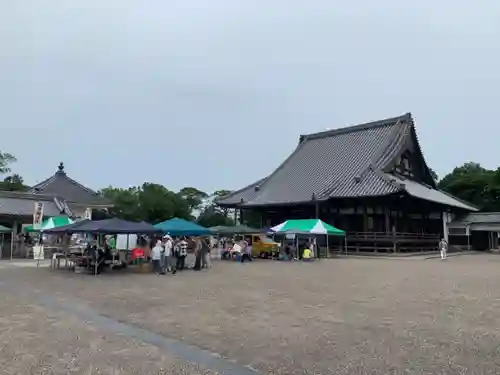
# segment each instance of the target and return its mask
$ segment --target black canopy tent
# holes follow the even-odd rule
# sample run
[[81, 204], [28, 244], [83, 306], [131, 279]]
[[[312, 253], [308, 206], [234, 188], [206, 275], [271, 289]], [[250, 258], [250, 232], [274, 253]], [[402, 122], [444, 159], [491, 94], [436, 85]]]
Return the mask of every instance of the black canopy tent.
[[85, 220], [77, 221], [71, 224], [66, 225], [58, 227], [53, 227], [55, 228], [45, 230], [44, 233], [52, 234], [56, 234], [73, 233], [72, 230], [84, 225], [90, 222], [90, 220], [86, 219]]
[[163, 232], [152, 225], [144, 222], [133, 222], [124, 220], [117, 218], [108, 219], [95, 221], [85, 220], [68, 225], [44, 231], [47, 233], [84, 233], [107, 234], [159, 234]]
[[[94, 221], [86, 220], [74, 223], [66, 226], [60, 227], [45, 231], [45, 233], [62, 234], [85, 233], [90, 233], [102, 235], [107, 234], [159, 234], [163, 232], [152, 225], [145, 222], [132, 222], [116, 218]], [[96, 259], [94, 267], [94, 274], [97, 274], [97, 250], [95, 256]]]

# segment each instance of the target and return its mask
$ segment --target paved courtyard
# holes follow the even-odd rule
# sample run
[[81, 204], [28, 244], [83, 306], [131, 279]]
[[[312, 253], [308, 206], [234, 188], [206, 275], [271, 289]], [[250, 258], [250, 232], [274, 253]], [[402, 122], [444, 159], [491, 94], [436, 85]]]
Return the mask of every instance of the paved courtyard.
[[59, 271], [0, 263], [0, 374], [219, 374], [223, 373], [239, 375], [262, 374], [496, 374], [500, 365], [500, 255], [467, 255], [451, 258], [447, 261], [415, 259], [332, 259], [309, 264], [260, 261], [245, 265], [226, 262], [215, 263], [213, 269], [196, 273], [192, 271], [163, 277], [143, 274], [111, 274], [95, 277]]

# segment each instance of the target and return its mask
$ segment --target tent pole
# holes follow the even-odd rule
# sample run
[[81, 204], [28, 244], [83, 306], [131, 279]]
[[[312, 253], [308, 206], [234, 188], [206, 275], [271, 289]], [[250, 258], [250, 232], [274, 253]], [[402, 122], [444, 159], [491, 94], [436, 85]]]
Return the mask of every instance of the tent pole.
[[17, 236], [17, 228], [15, 227], [17, 224], [15, 221], [11, 232], [11, 238], [10, 255], [10, 259], [12, 262], [13, 258], [14, 243], [15, 239], [15, 231]]
[[102, 241], [101, 234], [98, 234], [98, 239], [95, 253], [95, 257], [94, 276], [97, 276], [97, 269], [98, 257], [99, 251], [98, 251], [101, 241]]
[[347, 257], [347, 238], [345, 234], [344, 237], [345, 241], [344, 239], [345, 248], [345, 254]]
[[295, 234], [296, 246], [295, 252], [295, 256], [298, 260], [299, 245], [299, 241], [298, 236], [299, 235]]
[[329, 253], [329, 236], [327, 232], [326, 237], [326, 247], [325, 258], [328, 258], [329, 256], [328, 257]]

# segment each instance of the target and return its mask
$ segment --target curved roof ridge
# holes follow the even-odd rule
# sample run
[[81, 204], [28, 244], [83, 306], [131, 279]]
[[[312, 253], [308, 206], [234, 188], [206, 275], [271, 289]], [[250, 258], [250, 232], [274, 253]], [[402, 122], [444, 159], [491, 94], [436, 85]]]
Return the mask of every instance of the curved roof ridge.
[[409, 129], [411, 129], [412, 123], [399, 121], [395, 124], [400, 124], [404, 126], [399, 127], [395, 125], [394, 133], [394, 138], [386, 140], [386, 144], [381, 149], [381, 151], [374, 161], [379, 168], [386, 168], [388, 163], [389, 163], [393, 160], [395, 156], [401, 152], [407, 138], [409, 134]]
[[224, 196], [219, 197], [214, 200], [215, 203], [217, 203], [230, 198], [245, 191], [245, 190], [259, 186], [261, 183], [266, 181], [269, 177], [269, 176], [260, 179], [244, 187], [237, 190], [233, 191], [228, 194]]
[[410, 112], [403, 115], [376, 121], [369, 122], [356, 125], [352, 125], [345, 127], [324, 131], [315, 133], [305, 134], [300, 136], [300, 141], [316, 139], [328, 137], [360, 131], [396, 124], [398, 122], [405, 122], [409, 120], [413, 121], [412, 120], [412, 116]]
[[58, 178], [63, 178], [67, 180], [73, 184], [86, 191], [99, 197], [99, 193], [83, 185], [77, 181], [69, 177], [65, 174], [64, 175], [60, 175], [54, 174], [54, 175], [50, 177], [31, 187], [27, 192], [34, 193], [41, 191], [43, 192], [43, 189], [51, 183]]
[[[267, 182], [275, 175], [284, 168], [284, 167], [298, 152], [303, 146], [305, 142], [301, 142], [295, 149], [275, 170], [267, 177], [263, 179], [262, 180], [263, 183], [259, 185], [260, 184], [258, 184], [260, 189], [264, 188]], [[252, 200], [256, 198], [259, 194], [257, 194]], [[246, 203], [248, 202], [243, 202]]]

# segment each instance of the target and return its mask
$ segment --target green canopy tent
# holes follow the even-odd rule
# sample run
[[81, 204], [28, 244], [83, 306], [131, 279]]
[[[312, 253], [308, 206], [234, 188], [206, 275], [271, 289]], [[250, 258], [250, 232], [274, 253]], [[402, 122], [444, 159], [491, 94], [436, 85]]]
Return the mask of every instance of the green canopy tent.
[[253, 228], [246, 225], [238, 225], [234, 226], [221, 226], [209, 228], [212, 233], [229, 235], [238, 234], [256, 234], [261, 233], [263, 232], [259, 229]]
[[26, 227], [25, 230], [27, 232], [38, 232], [38, 231], [42, 232], [45, 230], [52, 229], [63, 226], [68, 225], [73, 223], [73, 220], [66, 216], [55, 216], [57, 217], [52, 217], [43, 221], [39, 229], [35, 229], [33, 225]]
[[197, 224], [183, 219], [177, 218], [173, 218], [154, 225], [155, 228], [160, 230], [165, 233], [169, 234], [173, 236], [203, 236], [210, 235], [211, 231], [207, 228], [201, 226]]
[[231, 227], [225, 226], [214, 226], [207, 228], [214, 234], [218, 234], [222, 233], [230, 228]]
[[344, 236], [344, 244], [346, 240], [345, 231], [341, 230], [330, 225], [318, 219], [301, 219], [297, 220], [288, 220], [278, 225], [269, 229], [274, 233], [291, 234], [303, 234], [316, 235], [321, 234], [326, 235], [327, 245], [327, 254], [329, 249], [328, 244], [328, 240], [330, 235], [337, 236]]
[[[2, 258], [4, 243], [4, 237], [6, 233], [11, 233], [13, 229], [3, 226], [4, 225], [0, 225], [0, 233], [1, 237], [0, 248], [0, 259]], [[11, 260], [12, 258], [12, 246], [11, 248]]]

